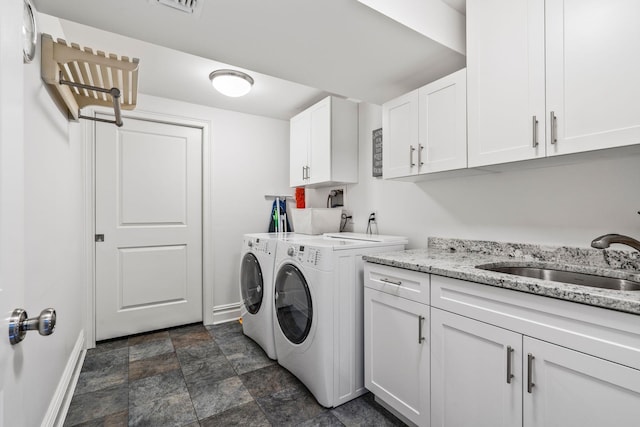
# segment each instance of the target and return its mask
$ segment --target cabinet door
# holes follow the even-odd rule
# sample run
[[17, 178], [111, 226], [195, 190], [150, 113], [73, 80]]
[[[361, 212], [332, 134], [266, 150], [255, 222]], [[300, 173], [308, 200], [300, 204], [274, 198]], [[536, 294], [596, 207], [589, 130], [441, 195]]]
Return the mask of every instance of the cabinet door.
[[420, 426], [428, 426], [429, 422], [429, 306], [371, 289], [366, 287], [364, 291], [365, 309], [365, 387], [390, 406], [414, 423]]
[[549, 114], [553, 113], [558, 117], [553, 130], [558, 134], [555, 145], [549, 138], [548, 155], [564, 154], [640, 143], [640, 56], [636, 53], [640, 52], [640, 2], [636, 0], [546, 0], [547, 47], [547, 101]]
[[431, 426], [436, 427], [472, 426], [479, 427], [513, 427], [521, 425], [522, 403], [522, 372], [521, 361], [522, 335], [510, 331], [438, 309], [431, 308], [431, 375], [432, 379], [431, 402]]
[[306, 182], [305, 178], [307, 174], [307, 158], [310, 139], [310, 117], [306, 111], [293, 117], [290, 121], [290, 186], [294, 187], [299, 186], [304, 186]]
[[419, 91], [415, 90], [383, 105], [383, 175], [385, 179], [408, 176], [417, 173], [417, 155], [419, 124]]
[[638, 426], [640, 422], [640, 371], [529, 337], [524, 337], [523, 363], [527, 369], [529, 353], [534, 357], [531, 363], [531, 380], [534, 385], [528, 393], [527, 388], [528, 380], [523, 381], [524, 392], [524, 427], [577, 427], [600, 426], [633, 427]]
[[331, 137], [331, 98], [327, 97], [309, 109], [310, 134], [309, 155], [309, 168], [308, 172], [309, 184], [331, 181], [331, 146], [332, 142]]
[[438, 80], [419, 89], [419, 139], [417, 162], [420, 174], [425, 173], [467, 168], [467, 147], [466, 70], [464, 69]]
[[468, 110], [468, 143], [469, 167], [473, 167], [536, 158], [545, 156], [545, 135], [544, 0], [467, 0], [467, 56]]

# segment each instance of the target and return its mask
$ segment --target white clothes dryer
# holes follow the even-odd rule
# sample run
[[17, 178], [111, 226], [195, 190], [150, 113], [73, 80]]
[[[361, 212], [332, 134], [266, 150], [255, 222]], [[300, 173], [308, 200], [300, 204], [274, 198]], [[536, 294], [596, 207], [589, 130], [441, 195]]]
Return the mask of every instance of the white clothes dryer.
[[363, 286], [363, 255], [404, 249], [407, 242], [406, 238], [388, 235], [386, 241], [377, 236], [377, 241], [367, 235], [352, 236], [348, 240], [327, 236], [301, 240], [291, 239], [279, 241], [276, 252], [276, 264], [274, 282], [274, 335], [277, 361], [304, 383], [320, 404], [326, 407], [338, 406], [365, 393], [364, 383]]

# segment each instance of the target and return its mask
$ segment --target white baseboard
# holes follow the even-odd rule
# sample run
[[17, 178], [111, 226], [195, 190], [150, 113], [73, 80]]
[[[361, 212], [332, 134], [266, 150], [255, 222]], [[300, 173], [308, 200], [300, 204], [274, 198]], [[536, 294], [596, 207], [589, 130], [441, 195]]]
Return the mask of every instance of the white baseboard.
[[86, 352], [84, 349], [85, 337], [85, 331], [81, 330], [75, 345], [70, 355], [62, 375], [41, 425], [43, 427], [62, 427], [68, 411], [78, 379], [84, 360]]
[[236, 303], [228, 304], [213, 307], [213, 325], [227, 322], [239, 319], [241, 316], [241, 302]]

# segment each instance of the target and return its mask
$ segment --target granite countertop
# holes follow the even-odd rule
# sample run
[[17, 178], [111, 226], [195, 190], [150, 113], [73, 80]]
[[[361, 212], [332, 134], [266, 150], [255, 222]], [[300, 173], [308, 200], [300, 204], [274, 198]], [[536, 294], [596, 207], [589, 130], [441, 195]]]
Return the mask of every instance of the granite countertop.
[[529, 267], [541, 267], [615, 277], [640, 282], [640, 253], [636, 252], [601, 250], [586, 248], [556, 247], [522, 244], [435, 238], [429, 238], [429, 243], [427, 248], [368, 255], [363, 258], [369, 262], [458, 279], [560, 299], [640, 315], [640, 291], [618, 291], [563, 283], [477, 269], [476, 265], [491, 264], [498, 266], [505, 263]]

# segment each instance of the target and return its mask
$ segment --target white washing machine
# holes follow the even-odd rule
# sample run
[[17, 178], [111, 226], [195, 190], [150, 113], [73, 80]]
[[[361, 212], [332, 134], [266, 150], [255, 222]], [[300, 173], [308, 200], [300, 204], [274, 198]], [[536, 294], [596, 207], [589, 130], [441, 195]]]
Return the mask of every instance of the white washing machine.
[[244, 235], [241, 249], [239, 283], [241, 302], [241, 312], [243, 333], [261, 346], [269, 358], [276, 359], [273, 329], [273, 303], [272, 305], [274, 267], [278, 240], [296, 239], [301, 240], [305, 238], [294, 233], [255, 233]]
[[348, 239], [326, 236], [303, 240], [291, 239], [278, 241], [275, 266], [273, 324], [277, 361], [305, 384], [320, 404], [326, 407], [338, 406], [365, 393], [364, 383], [363, 286], [363, 264], [362, 255], [404, 249], [408, 241], [405, 237], [357, 235], [351, 233]]

